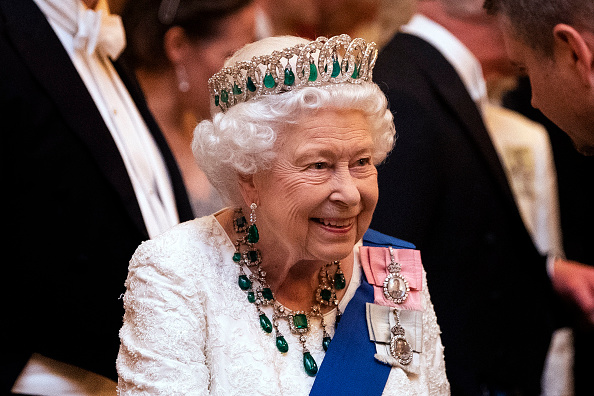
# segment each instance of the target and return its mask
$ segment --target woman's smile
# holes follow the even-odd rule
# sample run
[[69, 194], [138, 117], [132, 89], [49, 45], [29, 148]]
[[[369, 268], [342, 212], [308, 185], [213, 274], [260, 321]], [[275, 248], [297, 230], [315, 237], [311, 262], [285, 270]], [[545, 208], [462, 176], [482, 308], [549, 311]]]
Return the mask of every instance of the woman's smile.
[[354, 224], [355, 224], [356, 218], [352, 217], [350, 218], [346, 218], [342, 219], [338, 218], [312, 218], [313, 221], [321, 225], [325, 229], [332, 232], [346, 233], [352, 229]]

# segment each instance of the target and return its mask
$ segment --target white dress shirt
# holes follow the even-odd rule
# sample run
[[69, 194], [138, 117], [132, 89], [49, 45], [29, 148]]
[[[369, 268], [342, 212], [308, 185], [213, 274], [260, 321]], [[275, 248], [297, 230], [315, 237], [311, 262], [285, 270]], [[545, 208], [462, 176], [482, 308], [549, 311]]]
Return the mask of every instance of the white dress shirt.
[[401, 31], [421, 38], [429, 43], [439, 51], [454, 68], [464, 84], [471, 97], [482, 111], [482, 105], [487, 99], [487, 90], [480, 63], [470, 50], [451, 33], [447, 29], [430, 19], [420, 14], [415, 14], [407, 24], [401, 27]]
[[[144, 222], [150, 237], [157, 236], [179, 222], [172, 186], [166, 166], [159, 150], [128, 91], [108, 58], [116, 59], [126, 43], [120, 16], [110, 15], [106, 0], [100, 0], [95, 11], [87, 9], [80, 0], [34, 0], [46, 17], [66, 50], [101, 114], [122, 157], [140, 207]], [[35, 353], [31, 358], [12, 389], [14, 393], [45, 395], [59, 395], [96, 396], [115, 395], [115, 382], [96, 374]]]
[[[48, 19], [70, 57], [91, 95], [118, 148], [129, 175], [150, 237], [156, 236], [179, 222], [173, 191], [166, 166], [159, 150], [130, 95], [113, 66], [108, 55], [98, 48], [89, 53], [89, 47], [75, 48], [81, 40], [76, 33], [89, 28], [81, 25], [81, 21], [94, 11], [87, 9], [80, 0], [35, 0]], [[104, 23], [109, 18], [119, 20], [119, 16], [110, 15], [106, 0], [100, 0], [96, 9]], [[124, 28], [120, 26], [122, 34]]]

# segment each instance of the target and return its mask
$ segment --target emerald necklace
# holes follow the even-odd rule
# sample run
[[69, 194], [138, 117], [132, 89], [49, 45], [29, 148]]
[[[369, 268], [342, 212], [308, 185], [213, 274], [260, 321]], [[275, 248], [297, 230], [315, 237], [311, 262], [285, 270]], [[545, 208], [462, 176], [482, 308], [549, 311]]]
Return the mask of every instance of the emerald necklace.
[[[321, 310], [323, 306], [336, 308], [336, 325], [340, 320], [341, 314], [338, 308], [338, 302], [335, 291], [344, 289], [346, 285], [346, 280], [340, 266], [340, 261], [334, 261], [322, 267], [319, 274], [319, 284], [315, 294], [316, 303], [307, 311], [292, 311], [276, 301], [272, 291], [266, 281], [266, 273], [261, 267], [261, 253], [255, 246], [259, 239], [259, 234], [255, 222], [255, 211], [256, 205], [252, 204], [249, 224], [240, 209], [236, 209], [236, 217], [234, 221], [234, 229], [240, 235], [236, 240], [233, 260], [239, 267], [238, 285], [241, 290], [245, 291], [249, 302], [255, 305], [259, 318], [260, 326], [265, 333], [275, 332], [276, 347], [280, 353], [287, 353], [289, 345], [278, 327], [278, 320], [287, 320], [291, 332], [297, 336], [302, 346], [304, 371], [310, 376], [315, 376], [318, 371], [318, 365], [306, 346], [306, 338], [311, 320], [320, 318], [323, 331], [322, 347], [326, 352], [332, 339], [326, 329], [326, 324]], [[262, 311], [261, 306], [273, 306], [272, 320]], [[329, 268], [336, 266], [333, 276], [329, 272]], [[249, 267], [249, 276], [244, 270]]]

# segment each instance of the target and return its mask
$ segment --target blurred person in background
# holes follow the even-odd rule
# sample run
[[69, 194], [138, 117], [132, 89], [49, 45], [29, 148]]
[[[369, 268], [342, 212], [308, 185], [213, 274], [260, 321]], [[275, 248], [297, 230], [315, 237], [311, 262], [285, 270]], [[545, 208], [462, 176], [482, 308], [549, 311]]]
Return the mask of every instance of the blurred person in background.
[[[487, 88], [481, 62], [489, 73], [497, 68], [496, 50], [487, 44], [476, 56], [466, 45], [463, 37], [474, 35], [496, 40], [488, 30], [467, 30], [469, 26], [480, 26], [475, 13], [484, 13], [478, 1], [444, 1], [417, 2], [418, 12], [383, 48], [378, 58], [374, 80], [385, 91], [394, 114], [399, 140], [390, 157], [378, 170], [380, 195], [372, 227], [387, 234], [403, 235], [417, 245], [423, 253], [445, 349], [446, 369], [453, 395], [539, 395], [541, 378], [554, 325], [552, 305], [556, 298], [546, 270], [547, 258], [538, 249], [517, 203], [518, 194], [494, 135], [484, 116]], [[464, 17], [467, 29], [449, 31], [444, 15], [457, 19]], [[510, 358], [511, 351], [522, 351], [518, 359]], [[459, 296], [462, 289], [467, 297]]]
[[[532, 105], [567, 134], [579, 152], [590, 157], [594, 154], [594, 70], [594, 2], [583, 0], [543, 1], [539, 0], [515, 1], [494, 0], [485, 2], [485, 7], [490, 13], [498, 14], [510, 58], [529, 78], [530, 87], [524, 86], [522, 95], [530, 99]], [[575, 339], [575, 388], [578, 395], [592, 394], [591, 375], [593, 366], [591, 357], [594, 352], [594, 279], [592, 273], [592, 232], [594, 221], [592, 213], [592, 180], [591, 176], [592, 164], [567, 154], [567, 141], [558, 141], [565, 146], [557, 160], [570, 167], [562, 169], [573, 179], [562, 191], [570, 193], [560, 196], [570, 205], [575, 205], [569, 211], [577, 222], [565, 228], [572, 231], [576, 239], [566, 241], [566, 253], [574, 259], [590, 265], [555, 265], [556, 286], [564, 296], [582, 311], [576, 316]], [[551, 131], [555, 130], [554, 125], [548, 124]]]
[[191, 150], [191, 142], [194, 128], [201, 120], [210, 118], [210, 108], [208, 86], [208, 78], [221, 68], [223, 62], [239, 48], [255, 39], [255, 27], [256, 3], [251, 0], [137, 0], [125, 2], [122, 15], [128, 43], [123, 58], [135, 72], [150, 109], [162, 130], [179, 164], [191, 201], [194, 214], [198, 218], [224, 207], [221, 198], [196, 163]]
[[120, 17], [111, 14], [106, 0], [0, 0], [0, 117], [2, 121], [2, 156], [8, 213], [4, 243], [16, 258], [11, 265], [11, 276], [3, 276], [1, 284], [4, 318], [4, 339], [0, 357], [1, 394], [58, 395], [115, 395], [115, 361], [119, 344], [118, 333], [124, 312], [121, 299], [130, 256], [139, 243], [163, 232], [175, 224], [192, 218], [191, 207], [177, 165], [132, 76], [126, 72], [118, 58], [126, 42]]

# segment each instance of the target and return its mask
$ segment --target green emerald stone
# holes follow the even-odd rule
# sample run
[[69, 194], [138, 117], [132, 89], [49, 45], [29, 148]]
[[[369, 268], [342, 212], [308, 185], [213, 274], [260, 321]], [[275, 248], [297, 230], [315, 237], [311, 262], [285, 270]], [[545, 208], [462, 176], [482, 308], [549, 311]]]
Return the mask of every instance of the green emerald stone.
[[266, 314], [263, 313], [259, 315], [260, 320], [260, 324], [262, 329], [267, 333], [271, 333], [272, 331], [272, 325], [269, 319], [266, 315]]
[[344, 289], [346, 285], [346, 281], [345, 277], [343, 273], [336, 273], [334, 279], [334, 285], [336, 290], [340, 290]]
[[314, 63], [312, 61], [309, 66], [310, 72], [310, 74], [308, 80], [309, 81], [313, 82], [314, 81], [317, 79], [317, 69]]
[[284, 71], [284, 85], [288, 86], [292, 86], [294, 84], [295, 80], [295, 76], [293, 72], [290, 68], [286, 68]]
[[238, 284], [241, 289], [245, 291], [246, 290], [247, 290], [251, 287], [252, 283], [247, 276], [247, 275], [242, 274], [244, 275], [240, 275], [238, 279]]
[[275, 81], [273, 76], [269, 73], [267, 73], [264, 78], [264, 86], [267, 88], [271, 89], [275, 87], [276, 85], [276, 81]]
[[247, 85], [246, 83], [247, 89], [251, 92], [255, 92], [257, 88], [256, 87], [252, 79], [248, 75], [247, 81]]
[[239, 252], [235, 252], [233, 255], [233, 261], [237, 263], [239, 263], [241, 260], [241, 253]]
[[305, 352], [303, 355], [303, 360], [304, 368], [307, 374], [312, 377], [316, 375], [318, 371], [318, 368], [316, 363], [314, 359], [309, 352]]
[[242, 94], [242, 91], [240, 87], [235, 83], [234, 82], [233, 89], [233, 93], [234, 95], [238, 95]]
[[273, 294], [270, 288], [263, 288], [261, 294], [262, 292], [262, 297], [266, 299], [267, 300], [272, 300], [273, 298]]
[[283, 336], [277, 336], [276, 339], [276, 344], [277, 348], [281, 353], [285, 353], [287, 352], [289, 348], [288, 344]]
[[241, 230], [245, 228], [247, 224], [247, 220], [246, 220], [245, 216], [242, 216], [235, 219], [234, 218], [235, 227]]
[[322, 289], [320, 293], [321, 298], [326, 301], [330, 301], [332, 294], [331, 290], [326, 289]]
[[340, 74], [340, 65], [337, 59], [334, 59], [333, 62], [333, 68], [332, 72], [331, 77], [335, 78], [336, 77]]
[[293, 316], [293, 323], [295, 328], [298, 329], [306, 329], [308, 326], [307, 316], [304, 314], [297, 314]]
[[219, 95], [215, 95], [214, 98], [214, 100], [215, 106], [219, 106]]
[[227, 91], [223, 89], [222, 91], [221, 89], [221, 101], [225, 103], [228, 103], [229, 96]]
[[257, 228], [255, 224], [251, 224], [248, 230], [247, 241], [247, 242], [252, 243], [257, 243], [259, 240], [259, 233]]
[[253, 263], [257, 262], [259, 256], [258, 255], [258, 251], [256, 250], [251, 250], [247, 252], [247, 254], [249, 261]]
[[359, 76], [359, 69], [357, 64], [355, 64], [354, 70], [352, 76], [350, 76], [354, 79], [357, 79]]
[[327, 336], [323, 338], [322, 346], [323, 346], [324, 351], [327, 351], [329, 347], [331, 341], [331, 337]]
[[248, 302], [253, 303], [254, 303], [256, 299], [255, 297], [255, 293], [253, 291], [249, 291], [247, 294], [247, 296]]

